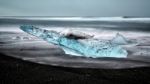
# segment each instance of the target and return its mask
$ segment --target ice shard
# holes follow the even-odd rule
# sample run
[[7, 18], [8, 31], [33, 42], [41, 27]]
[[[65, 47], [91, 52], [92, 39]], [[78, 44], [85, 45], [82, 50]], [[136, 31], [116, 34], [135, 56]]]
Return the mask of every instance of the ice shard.
[[125, 38], [124, 36], [119, 33], [116, 34], [116, 35], [111, 41], [112, 44], [122, 45], [131, 46], [129, 47], [134, 46], [135, 46], [139, 44], [137, 41], [137, 40], [130, 39], [130, 40]]
[[80, 40], [71, 38], [69, 38], [55, 31], [51, 31], [43, 29], [38, 28], [33, 26], [27, 25], [22, 25], [24, 26], [20, 26], [20, 29], [24, 30], [23, 31], [40, 38], [50, 43], [60, 46], [66, 53], [67, 54], [69, 54], [77, 56], [81, 56], [97, 58], [100, 57], [110, 57], [123, 58], [127, 57], [127, 51], [120, 46], [116, 44], [114, 44], [110, 41], [108, 41], [97, 39], [89, 38], [91, 39], [84, 39]]
[[117, 32], [116, 37], [115, 37], [110, 41], [114, 44], [124, 45], [128, 44], [128, 42], [124, 36], [118, 33]]

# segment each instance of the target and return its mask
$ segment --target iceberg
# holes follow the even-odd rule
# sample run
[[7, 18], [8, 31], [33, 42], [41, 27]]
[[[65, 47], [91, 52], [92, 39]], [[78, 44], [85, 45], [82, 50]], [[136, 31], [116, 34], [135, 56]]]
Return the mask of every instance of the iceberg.
[[[24, 25], [20, 26], [20, 29], [29, 34], [33, 35], [46, 41], [55, 45], [61, 46], [59, 47], [62, 48], [66, 54], [70, 54], [76, 56], [80, 56], [96, 58], [103, 57], [108, 57], [123, 58], [127, 57], [127, 53], [128, 54], [126, 50], [124, 49], [119, 45], [112, 42], [108, 40], [103, 40], [91, 38], [77, 39], [71, 38], [65, 35], [59, 33], [55, 31], [52, 31], [38, 28], [34, 26], [28, 25]], [[75, 35], [74, 37], [76, 37]]]

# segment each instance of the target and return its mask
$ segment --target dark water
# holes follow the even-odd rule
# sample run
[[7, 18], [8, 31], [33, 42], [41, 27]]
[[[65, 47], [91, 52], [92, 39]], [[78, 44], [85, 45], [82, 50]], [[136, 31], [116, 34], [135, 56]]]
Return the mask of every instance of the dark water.
[[[134, 21], [134, 18], [131, 18], [131, 22], [129, 17], [129, 21], [128, 18], [121, 18], [121, 16], [118, 20], [118, 18], [111, 18], [110, 16], [110, 19], [106, 20], [102, 18], [101, 20], [100, 17], [93, 17], [89, 18], [83, 17], [79, 18], [75, 17], [1, 17], [0, 20], [0, 24], [3, 25], [14, 24], [12, 25], [19, 24], [24, 24], [39, 25], [61, 27], [75, 27], [90, 28], [88, 27], [92, 28], [96, 28], [101, 29], [101, 28], [108, 29], [121, 30], [126, 31], [124, 30], [128, 31], [126, 30], [133, 31], [150, 31], [149, 26], [150, 28], [150, 19], [148, 18], [142, 18], [145, 20], [139, 19], [141, 18], [137, 18], [136, 17]], [[68, 18], [70, 19], [65, 19]], [[137, 19], [137, 22], [136, 20]]]

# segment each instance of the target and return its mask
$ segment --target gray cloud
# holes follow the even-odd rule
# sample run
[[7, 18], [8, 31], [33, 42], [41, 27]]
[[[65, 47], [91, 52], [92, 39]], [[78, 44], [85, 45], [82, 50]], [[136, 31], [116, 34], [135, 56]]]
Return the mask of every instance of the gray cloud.
[[149, 10], [150, 4], [150, 0], [0, 0], [0, 16], [150, 16], [150, 12]]

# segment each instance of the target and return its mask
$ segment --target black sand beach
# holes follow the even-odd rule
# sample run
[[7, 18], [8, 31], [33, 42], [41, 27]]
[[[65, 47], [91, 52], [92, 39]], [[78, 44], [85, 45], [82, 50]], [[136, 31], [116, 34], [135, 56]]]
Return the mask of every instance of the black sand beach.
[[101, 84], [99, 83], [106, 84], [138, 84], [149, 84], [150, 82], [150, 68], [142, 68], [124, 69], [101, 69], [75, 68], [62, 67], [58, 67], [47, 65], [38, 64], [26, 61], [21, 60], [16, 58], [10, 57], [3, 54], [0, 54], [0, 84]]

